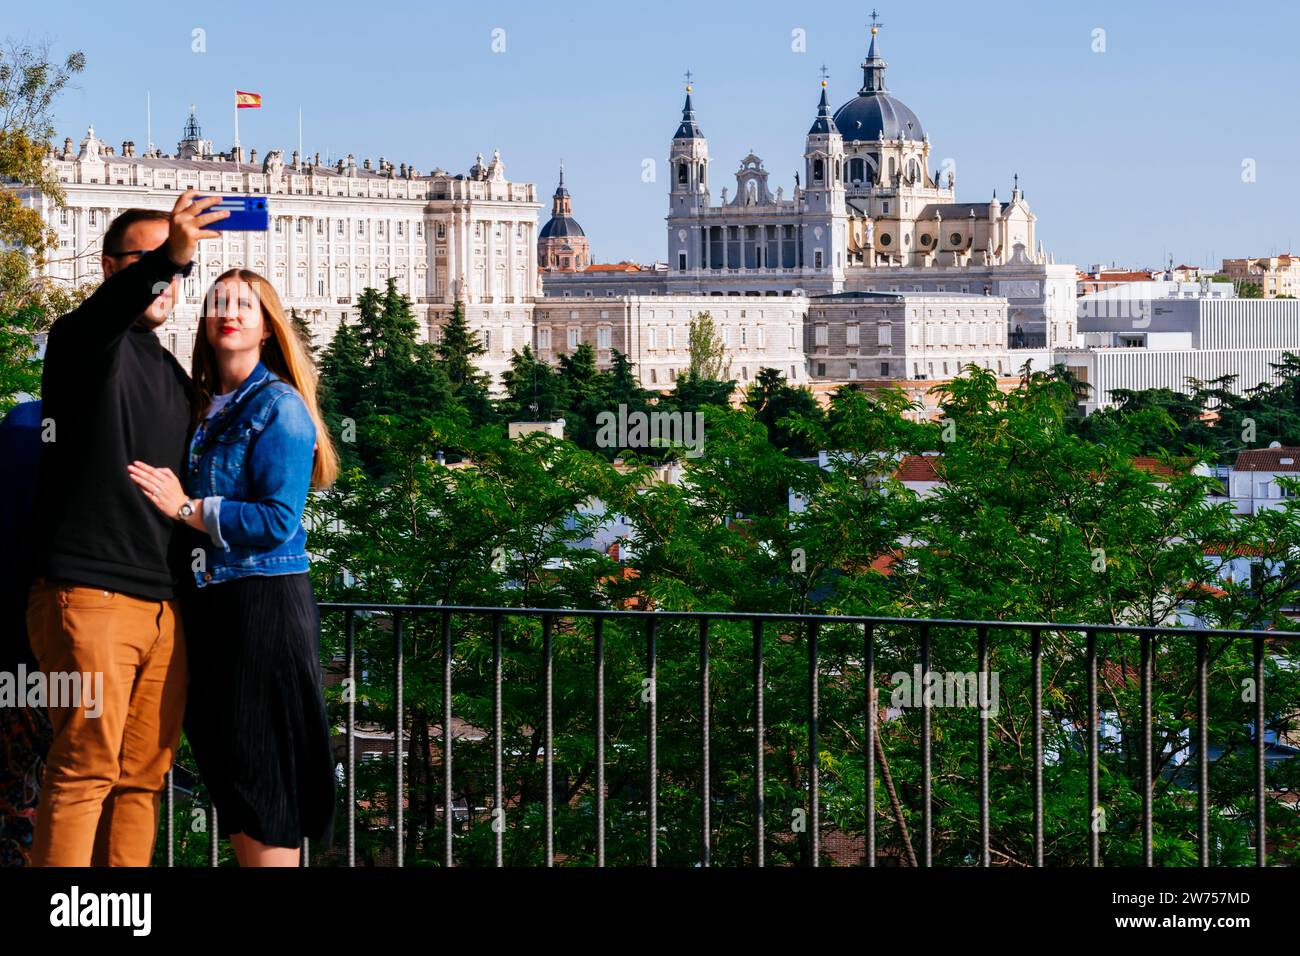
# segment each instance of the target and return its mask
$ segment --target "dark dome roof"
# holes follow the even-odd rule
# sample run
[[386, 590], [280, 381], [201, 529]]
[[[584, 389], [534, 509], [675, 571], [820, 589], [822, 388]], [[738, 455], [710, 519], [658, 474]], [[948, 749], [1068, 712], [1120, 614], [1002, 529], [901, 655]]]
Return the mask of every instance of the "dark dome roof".
[[905, 139], [920, 141], [925, 135], [919, 119], [911, 109], [886, 91], [865, 91], [840, 107], [834, 115], [834, 122], [844, 141], [878, 140], [883, 132], [884, 139], [897, 139], [900, 135]]
[[539, 234], [539, 238], [578, 237], [586, 236], [576, 220], [570, 217], [561, 216], [552, 218], [544, 225]]
[[901, 138], [920, 141], [925, 137], [921, 123], [914, 112], [888, 92], [885, 82], [886, 62], [877, 52], [877, 28], [873, 23], [870, 46], [863, 64], [864, 81], [857, 97], [841, 106], [834, 115], [834, 122], [845, 142], [875, 140], [882, 136], [888, 140]]

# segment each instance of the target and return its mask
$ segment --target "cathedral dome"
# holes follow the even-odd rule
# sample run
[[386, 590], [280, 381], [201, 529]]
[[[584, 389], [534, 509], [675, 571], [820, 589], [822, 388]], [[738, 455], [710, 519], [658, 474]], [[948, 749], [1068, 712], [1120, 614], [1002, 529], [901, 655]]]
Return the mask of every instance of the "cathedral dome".
[[552, 218], [545, 223], [539, 234], [539, 238], [552, 238], [582, 236], [586, 235], [575, 219], [566, 216]]
[[834, 115], [834, 122], [844, 141], [878, 140], [882, 135], [886, 141], [901, 138], [919, 141], [924, 139], [925, 134], [918, 117], [910, 108], [885, 91], [864, 91], [838, 109]]
[[919, 119], [913, 111], [889, 93], [885, 86], [885, 71], [887, 64], [877, 52], [876, 29], [873, 25], [870, 47], [863, 63], [864, 83], [857, 96], [840, 107], [834, 115], [834, 122], [845, 142], [885, 139], [892, 140], [900, 138], [917, 141], [925, 139], [925, 133]]
[[571, 197], [564, 184], [563, 167], [561, 167], [558, 187], [553, 196], [553, 215], [544, 225], [538, 235], [538, 239], [554, 238], [581, 237], [585, 235], [580, 225], [571, 215]]

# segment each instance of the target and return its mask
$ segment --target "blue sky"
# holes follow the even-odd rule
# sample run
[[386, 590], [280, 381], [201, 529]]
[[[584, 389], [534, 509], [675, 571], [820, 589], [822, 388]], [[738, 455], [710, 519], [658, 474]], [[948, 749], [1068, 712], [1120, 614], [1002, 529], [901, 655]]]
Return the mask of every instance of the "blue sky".
[[[152, 94], [154, 143], [173, 151], [191, 102], [219, 150], [233, 142], [233, 89], [262, 92], [264, 109], [241, 111], [241, 139], [246, 147], [295, 149], [299, 108], [303, 110], [305, 151], [467, 171], [477, 153], [500, 148], [509, 179], [535, 182], [548, 208], [559, 161], [597, 262], [664, 258], [665, 159], [680, 113], [684, 70], [693, 70], [698, 121], [709, 140], [714, 200], [751, 147], [789, 195], [818, 96], [819, 68], [826, 64], [835, 107], [860, 87], [870, 5], [828, 2], [802, 8], [781, 2], [610, 3], [460, 2], [307, 3], [106, 3], [64, 2], [22, 5], [20, 17], [5, 16], [0, 35], [86, 52], [88, 69], [56, 105], [58, 135], [80, 140], [89, 122], [107, 142], [145, 142], [145, 91]], [[1216, 264], [1222, 257], [1286, 252], [1300, 237], [1294, 158], [1300, 155], [1293, 68], [1300, 8], [1285, 3], [1243, 12], [1229, 3], [879, 3], [889, 88], [918, 114], [931, 138], [933, 165], [954, 159], [959, 200], [1007, 196], [1015, 172], [1039, 220], [1039, 235], [1060, 262], [1159, 265], [1171, 254], [1178, 262]], [[658, 162], [658, 182], [641, 181], [646, 158]], [[192, 52], [193, 30], [203, 29], [207, 52]], [[804, 30], [806, 52], [792, 51], [794, 30]], [[1241, 181], [1245, 160], [1254, 160], [1255, 182]], [[1092, 51], [1097, 28], [1105, 30], [1105, 53]]]

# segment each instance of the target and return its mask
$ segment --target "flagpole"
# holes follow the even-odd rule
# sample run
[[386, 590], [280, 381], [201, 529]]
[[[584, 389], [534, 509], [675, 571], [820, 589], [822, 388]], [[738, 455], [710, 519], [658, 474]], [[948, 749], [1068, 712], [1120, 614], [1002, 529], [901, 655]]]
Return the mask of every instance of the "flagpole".
[[235, 136], [234, 149], [232, 150], [235, 154], [237, 169], [239, 168], [240, 158], [239, 116], [239, 110], [238, 97], [237, 95], [234, 109], [235, 131]]
[[298, 113], [298, 148], [300, 163], [304, 160], [302, 149], [303, 151], [302, 120], [302, 110], [299, 106]]
[[147, 137], [146, 155], [151, 155], [153, 148], [151, 130], [151, 94], [148, 90], [146, 94], [147, 102]]

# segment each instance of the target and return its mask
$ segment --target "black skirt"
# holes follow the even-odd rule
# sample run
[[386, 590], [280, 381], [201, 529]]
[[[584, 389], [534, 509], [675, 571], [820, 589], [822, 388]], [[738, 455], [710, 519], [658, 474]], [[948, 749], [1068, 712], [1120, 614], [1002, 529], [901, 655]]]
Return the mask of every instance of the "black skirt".
[[181, 595], [191, 680], [184, 725], [199, 771], [217, 809], [218, 834], [243, 833], [267, 845], [298, 848], [304, 838], [331, 845], [335, 792], [335, 767], [323, 694], [319, 644], [319, 612], [307, 573], [271, 576], [249, 576], [202, 588], [190, 587]]

